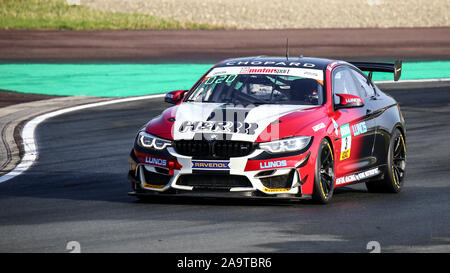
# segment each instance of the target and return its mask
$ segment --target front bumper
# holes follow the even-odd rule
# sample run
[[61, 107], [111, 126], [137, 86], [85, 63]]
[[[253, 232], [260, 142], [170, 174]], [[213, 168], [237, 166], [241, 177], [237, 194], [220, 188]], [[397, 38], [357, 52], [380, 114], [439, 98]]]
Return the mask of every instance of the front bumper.
[[302, 193], [302, 186], [306, 181], [307, 174], [302, 180], [300, 169], [306, 165], [310, 156], [310, 152], [302, 151], [298, 154], [274, 157], [274, 155], [268, 156], [263, 150], [257, 149], [247, 156], [230, 158], [229, 160], [214, 160], [198, 159], [178, 154], [173, 147], [169, 147], [164, 158], [161, 154], [155, 155], [150, 151], [137, 150], [135, 146], [131, 154], [130, 161], [132, 168], [129, 173], [129, 180], [131, 181], [133, 190], [130, 194], [143, 196], [161, 193], [168, 195], [174, 194], [178, 195], [226, 197], [252, 197], [257, 198], [270, 197], [304, 199], [309, 199], [312, 195]]
[[175, 191], [175, 193], [167, 193], [161, 194], [153, 192], [145, 191], [132, 191], [128, 193], [129, 196], [142, 197], [144, 198], [149, 197], [158, 197], [169, 198], [173, 197], [176, 198], [180, 197], [187, 198], [200, 198], [235, 199], [253, 199], [266, 201], [275, 200], [293, 201], [300, 200], [310, 200], [313, 196], [304, 194], [302, 195], [260, 195], [253, 192], [250, 193], [246, 192], [218, 192], [210, 191], [206, 192], [200, 191]]

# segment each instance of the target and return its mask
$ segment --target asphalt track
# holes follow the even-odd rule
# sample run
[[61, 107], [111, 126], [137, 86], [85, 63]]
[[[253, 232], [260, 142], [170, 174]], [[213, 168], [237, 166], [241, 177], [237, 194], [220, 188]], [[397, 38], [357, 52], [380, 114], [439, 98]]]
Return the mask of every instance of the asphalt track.
[[408, 90], [399, 89], [389, 92], [399, 101], [407, 123], [407, 175], [404, 190], [399, 194], [369, 194], [363, 185], [348, 186], [337, 191], [330, 205], [316, 205], [306, 202], [298, 203], [270, 201], [199, 199], [158, 199], [144, 204], [128, 196], [129, 186], [126, 177], [128, 168], [127, 157], [137, 129], [167, 106], [161, 99], [124, 103], [77, 111], [52, 118], [38, 126], [36, 136], [39, 149], [39, 159], [27, 172], [0, 185], [0, 252], [67, 252], [66, 245], [69, 241], [79, 241], [82, 252], [369, 252], [366, 248], [369, 241], [379, 241], [382, 252], [450, 252], [450, 246], [450, 187], [449, 178], [450, 170], [448, 136], [450, 132], [450, 87]]
[[286, 39], [289, 38], [289, 50], [291, 57], [299, 55], [343, 59], [358, 59], [388, 61], [399, 58], [405, 61], [420, 60], [450, 60], [449, 27], [423, 28], [386, 28], [320, 29], [250, 30], [221, 30], [201, 31], [169, 30], [165, 31], [139, 30], [69, 31], [49, 30], [0, 30], [0, 63], [23, 62], [66, 63], [119, 62], [146, 63], [217, 62], [225, 58], [260, 55], [279, 56], [285, 55]]

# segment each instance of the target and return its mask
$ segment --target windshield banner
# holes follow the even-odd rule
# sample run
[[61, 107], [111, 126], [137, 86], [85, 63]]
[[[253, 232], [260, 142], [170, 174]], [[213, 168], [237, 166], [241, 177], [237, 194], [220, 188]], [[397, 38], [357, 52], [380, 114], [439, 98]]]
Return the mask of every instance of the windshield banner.
[[214, 68], [206, 77], [214, 77], [224, 75], [249, 74], [279, 75], [288, 76], [292, 76], [305, 78], [309, 78], [318, 80], [323, 81], [323, 71], [318, 69], [296, 68], [291, 68], [269, 67], [256, 67], [240, 66], [235, 67], [222, 67]]

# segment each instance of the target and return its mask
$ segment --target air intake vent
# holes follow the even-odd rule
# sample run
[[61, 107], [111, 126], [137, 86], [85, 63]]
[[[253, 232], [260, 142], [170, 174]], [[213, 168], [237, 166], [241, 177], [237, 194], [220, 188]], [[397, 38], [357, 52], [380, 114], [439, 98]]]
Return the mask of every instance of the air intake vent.
[[175, 148], [177, 152], [182, 155], [195, 157], [196, 158], [200, 158], [209, 159], [213, 158], [218, 159], [227, 159], [231, 157], [240, 157], [249, 155], [250, 153], [254, 151], [254, 146], [252, 142], [236, 141], [217, 141], [195, 140], [181, 140], [175, 142]]
[[291, 171], [289, 174], [276, 176], [270, 177], [260, 178], [261, 182], [266, 188], [273, 189], [282, 189], [291, 188], [293, 179], [294, 171]]
[[171, 178], [170, 176], [162, 174], [151, 172], [147, 171], [144, 167], [142, 167], [146, 184], [162, 186], [168, 184]]
[[188, 186], [192, 186], [195, 188], [202, 188], [223, 189], [229, 189], [235, 187], [252, 187], [252, 185], [248, 178], [244, 176], [234, 175], [181, 175], [176, 183], [178, 185]]

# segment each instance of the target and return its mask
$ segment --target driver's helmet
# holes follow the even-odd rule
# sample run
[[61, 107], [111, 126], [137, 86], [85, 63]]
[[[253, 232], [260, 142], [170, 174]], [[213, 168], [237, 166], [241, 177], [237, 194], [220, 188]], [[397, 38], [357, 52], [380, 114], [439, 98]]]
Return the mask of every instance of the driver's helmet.
[[291, 100], [296, 101], [302, 101], [307, 102], [313, 104], [318, 104], [319, 94], [318, 92], [319, 88], [319, 82], [313, 79], [305, 78], [301, 79], [297, 79], [292, 81], [290, 86], [291, 92]]

